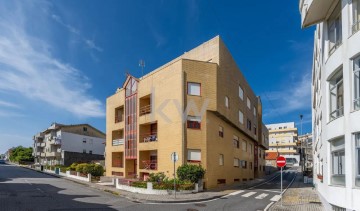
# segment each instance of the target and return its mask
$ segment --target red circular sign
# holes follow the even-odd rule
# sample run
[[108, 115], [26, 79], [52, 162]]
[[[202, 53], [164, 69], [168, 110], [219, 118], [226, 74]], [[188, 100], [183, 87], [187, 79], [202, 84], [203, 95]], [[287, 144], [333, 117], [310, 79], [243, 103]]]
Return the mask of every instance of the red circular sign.
[[286, 165], [286, 161], [285, 157], [281, 156], [279, 156], [276, 161], [277, 166], [280, 167], [284, 167]]

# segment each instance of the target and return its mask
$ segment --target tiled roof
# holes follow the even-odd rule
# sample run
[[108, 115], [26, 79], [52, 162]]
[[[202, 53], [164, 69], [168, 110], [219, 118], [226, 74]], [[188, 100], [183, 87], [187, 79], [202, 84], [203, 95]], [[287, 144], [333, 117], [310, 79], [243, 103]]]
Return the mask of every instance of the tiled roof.
[[268, 160], [276, 160], [279, 155], [279, 153], [277, 152], [267, 152], [265, 155], [265, 159]]

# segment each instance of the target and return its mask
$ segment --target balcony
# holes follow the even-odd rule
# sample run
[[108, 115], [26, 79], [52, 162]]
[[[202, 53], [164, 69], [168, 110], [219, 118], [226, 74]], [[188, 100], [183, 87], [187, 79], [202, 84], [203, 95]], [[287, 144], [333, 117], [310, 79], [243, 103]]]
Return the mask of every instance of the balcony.
[[139, 116], [141, 116], [151, 113], [151, 95], [146, 95], [148, 96], [141, 97], [139, 103], [140, 101]]
[[124, 155], [123, 157], [123, 152], [113, 152], [112, 155], [112, 167], [119, 168], [123, 168], [123, 161]]
[[56, 150], [55, 152], [48, 152], [46, 153], [46, 157], [60, 157], [61, 155], [61, 153]]
[[41, 156], [42, 153], [40, 152], [36, 152], [35, 156], [36, 155], [37, 156]]
[[124, 106], [121, 106], [115, 109], [115, 123], [123, 122], [124, 120]]
[[139, 161], [140, 161], [139, 165], [140, 165], [139, 169], [148, 171], [157, 170], [158, 168], [157, 151], [158, 150], [146, 150], [144, 151], [139, 151], [140, 156], [138, 157], [140, 158]]
[[124, 140], [124, 130], [122, 129], [120, 130], [116, 130], [112, 132], [112, 146], [117, 146], [124, 145], [125, 141]]
[[299, 8], [301, 15], [301, 19], [302, 27], [305, 28], [316, 24], [325, 20], [326, 17], [328, 12], [336, 1], [334, 0], [300, 0], [299, 3]]

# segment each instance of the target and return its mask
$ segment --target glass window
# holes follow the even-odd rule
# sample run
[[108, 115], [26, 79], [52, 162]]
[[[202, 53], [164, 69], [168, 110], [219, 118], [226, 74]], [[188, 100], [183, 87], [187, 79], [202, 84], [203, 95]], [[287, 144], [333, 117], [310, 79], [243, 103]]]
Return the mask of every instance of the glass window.
[[242, 149], [243, 151], [247, 151], [247, 143], [244, 139], [242, 142]]
[[234, 135], [233, 138], [233, 144], [234, 148], [239, 148], [239, 138], [238, 137]]
[[249, 98], [247, 98], [247, 106], [250, 110], [251, 106], [251, 102]]
[[201, 160], [201, 150], [197, 149], [188, 149], [188, 154], [187, 158], [188, 162], [200, 162]]
[[353, 19], [352, 32], [353, 34], [360, 30], [360, 0], [353, 0], [352, 3], [352, 9]]
[[226, 95], [225, 97], [225, 105], [228, 109], [229, 107], [229, 99]]
[[242, 125], [244, 122], [243, 121], [244, 117], [242, 112], [239, 110], [239, 121]]
[[359, 110], [360, 108], [360, 56], [353, 60], [353, 67], [354, 85], [354, 99], [353, 104], [354, 110]]
[[219, 136], [222, 137], [224, 136], [224, 130], [222, 126], [219, 126]]
[[342, 137], [331, 141], [331, 168], [332, 166], [331, 184], [336, 185], [340, 185], [345, 186], [345, 152], [344, 137]]
[[219, 165], [222, 165], [220, 166], [224, 165], [224, 155], [223, 154], [219, 154]]
[[234, 158], [234, 165], [233, 163], [234, 167], [239, 167], [239, 159], [238, 158]]
[[330, 100], [330, 121], [342, 116], [343, 116], [344, 108], [343, 100], [344, 95], [343, 78], [342, 69], [341, 69], [329, 80]]
[[187, 91], [188, 95], [200, 96], [201, 92], [201, 85], [200, 83], [188, 82], [187, 87], [188, 85], [188, 89]]
[[354, 133], [355, 145], [355, 157], [356, 155], [355, 162], [356, 170], [355, 170], [356, 172], [355, 185], [359, 187], [360, 187], [360, 133], [356, 133], [355, 135]]
[[239, 96], [241, 100], [243, 100], [243, 96], [244, 92], [241, 86], [239, 86]]
[[201, 118], [197, 116], [188, 116], [187, 121], [187, 128], [196, 129], [201, 129]]
[[341, 45], [342, 41], [342, 33], [341, 14], [341, 1], [340, 1], [334, 10], [330, 17], [328, 21], [328, 28], [329, 48], [329, 54], [331, 54]]
[[256, 108], [254, 106], [253, 111], [254, 117], [258, 116], [256, 115], [257, 111], [256, 113]]
[[247, 120], [247, 130], [248, 128], [251, 132], [251, 122], [248, 118]]

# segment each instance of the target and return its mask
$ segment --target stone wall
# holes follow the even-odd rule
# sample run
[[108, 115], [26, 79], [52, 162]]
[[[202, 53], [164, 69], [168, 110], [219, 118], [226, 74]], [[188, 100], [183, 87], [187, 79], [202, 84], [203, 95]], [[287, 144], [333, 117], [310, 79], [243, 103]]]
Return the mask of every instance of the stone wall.
[[77, 162], [78, 163], [87, 163], [93, 161], [95, 161], [104, 160], [104, 156], [95, 154], [83, 153], [69, 152], [65, 151], [64, 154], [64, 164], [65, 166], [69, 166], [73, 163]]

